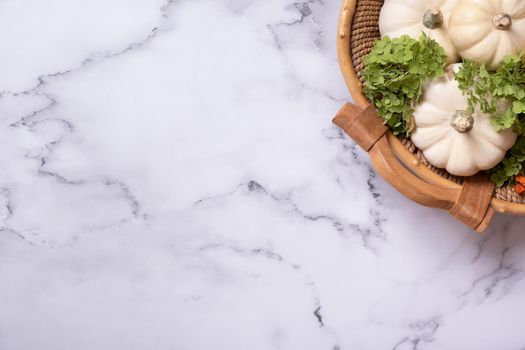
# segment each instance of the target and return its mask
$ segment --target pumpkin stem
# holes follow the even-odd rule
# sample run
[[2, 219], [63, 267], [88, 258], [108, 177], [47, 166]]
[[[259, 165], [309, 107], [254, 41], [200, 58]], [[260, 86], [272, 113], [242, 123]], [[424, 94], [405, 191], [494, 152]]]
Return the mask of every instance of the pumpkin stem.
[[473, 116], [466, 111], [456, 111], [452, 118], [451, 124], [450, 124], [457, 132], [462, 133], [466, 133], [470, 132], [473, 128], [474, 124], [474, 120]]
[[432, 9], [427, 9], [423, 17], [423, 24], [426, 28], [431, 29], [436, 29], [441, 27], [444, 21], [442, 12], [441, 12], [440, 8], [437, 7]]
[[492, 21], [495, 28], [499, 30], [509, 30], [512, 26], [512, 17], [507, 14], [503, 13], [501, 13], [494, 16]]

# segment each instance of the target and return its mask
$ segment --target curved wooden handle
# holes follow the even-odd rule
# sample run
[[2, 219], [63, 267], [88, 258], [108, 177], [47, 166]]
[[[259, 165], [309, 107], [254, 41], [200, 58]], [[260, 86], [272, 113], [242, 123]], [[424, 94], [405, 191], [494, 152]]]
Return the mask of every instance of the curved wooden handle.
[[345, 131], [361, 147], [370, 154], [373, 163], [376, 169], [388, 183], [401, 193], [418, 204], [429, 207], [444, 209], [474, 230], [481, 232], [487, 228], [494, 214], [493, 210], [490, 206], [494, 185], [487, 176], [481, 174], [470, 178], [466, 178], [463, 185], [456, 188], [445, 188], [426, 182], [404, 166], [392, 151], [387, 137], [388, 129], [377, 115], [375, 108], [371, 104], [363, 109], [351, 104], [346, 104], [332, 121]]

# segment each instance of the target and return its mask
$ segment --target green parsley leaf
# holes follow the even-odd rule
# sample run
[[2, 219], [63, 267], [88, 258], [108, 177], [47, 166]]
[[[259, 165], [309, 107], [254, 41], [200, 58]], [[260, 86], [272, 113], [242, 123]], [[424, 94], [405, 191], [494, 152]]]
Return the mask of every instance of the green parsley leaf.
[[525, 134], [525, 57], [518, 55], [508, 55], [504, 60], [502, 64], [498, 70], [494, 72], [488, 72], [485, 65], [468, 60], [464, 61], [459, 71], [456, 75], [456, 79], [459, 83], [459, 87], [468, 98], [469, 102], [469, 108], [472, 112], [478, 106], [482, 112], [491, 116], [491, 122], [497, 131], [513, 127], [518, 134]]
[[512, 148], [507, 154], [505, 159], [497, 166], [490, 171], [492, 181], [496, 182], [496, 185], [500, 187], [508, 183], [513, 183], [514, 177], [520, 174], [524, 175], [523, 174], [525, 158], [525, 137], [521, 135], [516, 143]]
[[391, 128], [394, 134], [404, 134], [409, 135], [413, 128], [412, 116], [414, 111], [414, 106], [420, 99], [424, 84], [427, 80], [445, 75], [446, 55], [444, 49], [435, 41], [422, 34], [418, 40], [413, 39], [405, 35], [398, 38], [392, 39], [385, 37], [376, 42], [369, 55], [365, 57], [364, 62], [365, 68], [362, 73], [364, 79], [363, 90], [366, 96], [372, 101], [381, 117], [385, 120], [385, 124]]

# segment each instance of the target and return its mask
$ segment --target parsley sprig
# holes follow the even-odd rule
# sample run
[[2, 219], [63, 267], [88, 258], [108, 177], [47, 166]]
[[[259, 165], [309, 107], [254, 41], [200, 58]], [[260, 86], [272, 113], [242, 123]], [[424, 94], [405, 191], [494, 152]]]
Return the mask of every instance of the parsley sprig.
[[500, 131], [505, 129], [512, 128], [520, 135], [525, 134], [525, 57], [517, 55], [508, 55], [504, 60], [502, 64], [498, 70], [494, 72], [489, 72], [484, 65], [469, 60], [465, 60], [456, 76], [460, 88], [468, 98], [469, 102], [469, 108], [472, 112], [476, 106], [479, 106], [482, 112], [491, 116], [491, 121], [496, 130]]
[[504, 160], [497, 166], [490, 171], [491, 176], [491, 180], [499, 187], [509, 183], [513, 184], [514, 178], [518, 175], [522, 174], [525, 169], [525, 137], [521, 136], [516, 143], [512, 148], [507, 154]]
[[444, 49], [435, 41], [422, 34], [418, 41], [405, 35], [399, 38], [392, 39], [386, 36], [375, 43], [370, 53], [364, 60], [365, 68], [362, 73], [364, 78], [363, 90], [365, 94], [373, 103], [377, 109], [378, 113], [392, 130], [394, 134], [410, 134], [415, 125], [413, 119], [414, 106], [419, 100], [422, 93], [423, 85], [427, 80], [445, 75], [446, 55]]

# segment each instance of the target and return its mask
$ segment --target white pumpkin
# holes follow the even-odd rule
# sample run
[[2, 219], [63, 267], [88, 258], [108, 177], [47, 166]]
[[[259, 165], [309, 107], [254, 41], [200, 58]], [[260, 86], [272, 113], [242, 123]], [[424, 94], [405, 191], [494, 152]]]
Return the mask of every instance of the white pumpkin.
[[[463, 95], [452, 73], [428, 83], [426, 87], [420, 103], [416, 106], [414, 114], [416, 129], [411, 137], [413, 144], [422, 151], [426, 159], [434, 166], [445, 169], [451, 174], [461, 176], [471, 176], [482, 170], [487, 170], [492, 168], [502, 161], [506, 153], [516, 143], [517, 135], [510, 129], [497, 133], [490, 122], [490, 117], [476, 110], [473, 115], [469, 115], [465, 112], [468, 106], [467, 98]], [[457, 70], [460, 65], [458, 64], [453, 67]]]
[[525, 50], [525, 0], [461, 0], [453, 10], [451, 15], [448, 29], [450, 38], [462, 57], [486, 64], [489, 69], [496, 70], [506, 55], [522, 52]]
[[452, 43], [449, 37], [447, 28], [451, 11], [459, 0], [385, 0], [380, 14], [379, 25], [381, 35], [395, 38], [405, 35], [418, 39], [423, 31], [429, 37], [439, 43], [445, 50], [448, 62], [453, 63], [458, 62], [459, 58], [457, 50]]

